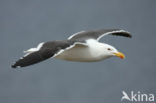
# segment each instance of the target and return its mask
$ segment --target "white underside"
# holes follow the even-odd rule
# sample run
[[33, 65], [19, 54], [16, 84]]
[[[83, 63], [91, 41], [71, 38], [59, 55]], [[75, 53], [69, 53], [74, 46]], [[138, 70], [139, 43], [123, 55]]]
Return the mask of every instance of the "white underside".
[[103, 44], [98, 42], [94, 40], [90, 40], [87, 42], [88, 46], [79, 46], [77, 45], [72, 48], [68, 50], [66, 50], [58, 55], [56, 56], [55, 57], [55, 58], [60, 59], [71, 61], [87, 62], [90, 62], [99, 61], [107, 58], [111, 56], [105, 55], [103, 55], [103, 52], [105, 51], [102, 50]]

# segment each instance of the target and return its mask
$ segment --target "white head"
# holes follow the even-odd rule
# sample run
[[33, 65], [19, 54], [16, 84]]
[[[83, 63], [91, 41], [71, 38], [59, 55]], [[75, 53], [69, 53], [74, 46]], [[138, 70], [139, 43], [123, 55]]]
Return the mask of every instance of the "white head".
[[88, 45], [94, 49], [96, 50], [97, 55], [101, 57], [100, 59], [104, 59], [115, 56], [120, 57], [122, 59], [126, 58], [125, 57], [123, 53], [119, 52], [118, 51], [117, 49], [112, 46], [108, 44], [97, 42], [96, 40], [90, 39], [91, 40], [87, 40]]
[[126, 56], [122, 53], [120, 51], [119, 53], [117, 49], [112, 46], [107, 44], [103, 44], [103, 54], [104, 58], [116, 56], [122, 59], [126, 58], [124, 57]]

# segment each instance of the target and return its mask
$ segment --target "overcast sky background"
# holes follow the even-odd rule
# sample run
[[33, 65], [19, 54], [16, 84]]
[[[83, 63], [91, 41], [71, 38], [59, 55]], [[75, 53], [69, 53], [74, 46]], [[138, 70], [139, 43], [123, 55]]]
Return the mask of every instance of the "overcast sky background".
[[[0, 58], [0, 103], [120, 103], [123, 90], [129, 93], [133, 90], [135, 92], [139, 91], [142, 93], [152, 93], [156, 95], [156, 21], [156, 0], [66, 0], [62, 1], [58, 0], [0, 0], [0, 45], [1, 49]], [[55, 40], [62, 40], [67, 38], [74, 33], [83, 30], [97, 29], [99, 28], [120, 28], [131, 32], [133, 37], [132, 39], [121, 37], [116, 37], [108, 36], [102, 39], [101, 42], [105, 42], [114, 46], [126, 55], [126, 59], [122, 60], [114, 57], [104, 61], [92, 63], [87, 63], [71, 62], [54, 59], [50, 59], [38, 64], [24, 68], [18, 69], [13, 69], [10, 67], [13, 62], [23, 55], [23, 51], [36, 46], [41, 42]]]

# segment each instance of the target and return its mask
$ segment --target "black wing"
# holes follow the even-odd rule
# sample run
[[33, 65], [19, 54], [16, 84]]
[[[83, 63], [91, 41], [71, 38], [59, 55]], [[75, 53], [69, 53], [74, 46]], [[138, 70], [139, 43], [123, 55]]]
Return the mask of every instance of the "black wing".
[[28, 54], [17, 61], [16, 60], [15, 64], [12, 65], [12, 68], [21, 67], [29, 66], [30, 65], [41, 62], [42, 61], [54, 56], [59, 53], [60, 50], [67, 49], [67, 48], [72, 46], [74, 43], [75, 42], [69, 41], [50, 41], [52, 42], [47, 42], [43, 44], [41, 48], [37, 51], [31, 52], [33, 53], [28, 53]]

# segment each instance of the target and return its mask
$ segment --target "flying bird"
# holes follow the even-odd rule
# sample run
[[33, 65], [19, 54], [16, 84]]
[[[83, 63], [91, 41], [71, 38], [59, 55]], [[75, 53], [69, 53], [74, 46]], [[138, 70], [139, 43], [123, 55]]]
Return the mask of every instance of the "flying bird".
[[95, 30], [83, 31], [79, 32], [72, 35], [66, 40], [53, 41], [43, 42], [39, 44], [36, 48], [31, 48], [26, 51], [24, 51], [25, 55], [14, 63], [11, 68], [24, 67], [38, 63], [52, 57], [53, 58], [61, 59], [70, 61], [83, 62], [91, 62], [100, 61], [111, 57], [116, 56], [122, 59], [125, 58], [124, 54], [120, 52], [114, 47], [108, 44], [99, 42], [99, 40], [103, 37], [107, 35], [122, 36], [131, 38], [132, 37], [130, 33], [126, 31], [119, 29], [97, 29], [99, 30]]

